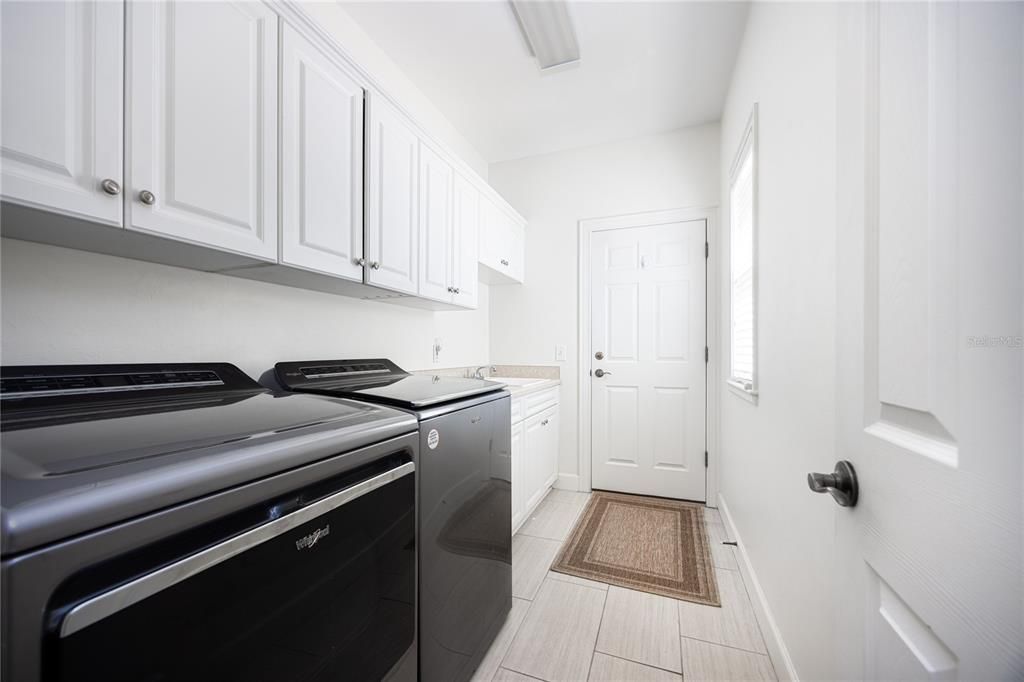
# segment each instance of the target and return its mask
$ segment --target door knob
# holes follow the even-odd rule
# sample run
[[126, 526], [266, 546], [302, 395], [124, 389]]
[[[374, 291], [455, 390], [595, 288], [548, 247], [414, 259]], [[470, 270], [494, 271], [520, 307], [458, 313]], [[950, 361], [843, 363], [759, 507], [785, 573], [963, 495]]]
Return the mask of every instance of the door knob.
[[594, 373], [596, 377], [601, 378], [607, 375], [611, 375], [611, 372], [608, 372], [602, 369], [597, 369]]
[[807, 475], [808, 486], [813, 492], [820, 493], [828, 492], [840, 506], [851, 507], [856, 505], [858, 497], [858, 483], [854, 468], [849, 461], [843, 460], [836, 463], [834, 472], [827, 474], [812, 472]]

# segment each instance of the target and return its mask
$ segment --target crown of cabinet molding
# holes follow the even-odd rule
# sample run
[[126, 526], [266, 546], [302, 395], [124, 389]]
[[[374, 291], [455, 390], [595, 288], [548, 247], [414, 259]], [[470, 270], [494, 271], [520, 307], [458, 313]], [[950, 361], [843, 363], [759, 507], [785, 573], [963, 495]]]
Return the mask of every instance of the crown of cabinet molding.
[[456, 171], [468, 179], [480, 190], [487, 193], [505, 213], [524, 226], [528, 222], [499, 193], [457, 154], [453, 153], [448, 146], [420, 125], [415, 116], [369, 71], [350, 53], [320, 24], [310, 16], [300, 3], [290, 0], [264, 0], [267, 4], [298, 31], [327, 51], [340, 68], [373, 92], [374, 96], [383, 98], [410, 123], [417, 134], [444, 157]]

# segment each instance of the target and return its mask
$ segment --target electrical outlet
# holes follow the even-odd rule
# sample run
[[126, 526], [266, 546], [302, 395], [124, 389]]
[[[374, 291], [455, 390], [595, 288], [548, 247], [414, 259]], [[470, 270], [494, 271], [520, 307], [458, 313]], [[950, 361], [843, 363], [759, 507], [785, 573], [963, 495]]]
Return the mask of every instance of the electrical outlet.
[[562, 362], [566, 361], [566, 345], [556, 345], [555, 350], [555, 362]]
[[440, 337], [434, 339], [432, 350], [432, 358], [433, 364], [438, 364], [440, 361], [440, 354], [442, 349]]

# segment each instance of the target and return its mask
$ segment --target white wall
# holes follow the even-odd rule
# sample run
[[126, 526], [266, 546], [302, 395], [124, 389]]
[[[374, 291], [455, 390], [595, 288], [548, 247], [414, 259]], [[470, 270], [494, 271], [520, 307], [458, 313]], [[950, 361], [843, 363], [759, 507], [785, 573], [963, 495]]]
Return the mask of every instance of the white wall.
[[431, 345], [435, 336], [442, 339], [441, 367], [486, 364], [488, 356], [488, 287], [481, 284], [480, 307], [474, 311], [425, 311], [383, 302], [366, 301], [242, 279], [3, 238], [0, 242], [0, 360], [4, 364], [205, 361], [231, 361], [255, 378], [279, 360], [358, 357], [389, 357], [406, 369], [431, 368]]
[[387, 93], [399, 101], [420, 126], [446, 145], [483, 178], [487, 179], [488, 164], [477, 151], [423, 93], [376, 44], [350, 14], [344, 10], [339, 2], [311, 1], [307, 0], [301, 3], [308, 15], [324, 28], [349, 55], [353, 59], [376, 78]]
[[561, 364], [561, 422], [559, 471], [565, 483], [578, 474], [577, 318], [578, 274], [578, 220], [673, 208], [717, 205], [719, 198], [719, 130], [716, 123], [658, 135], [554, 153], [490, 165], [490, 183], [529, 220], [526, 238], [526, 283], [522, 286], [492, 286], [491, 291], [491, 363], [554, 364], [556, 343], [567, 347], [567, 360]]
[[[832, 589], [832, 556], [834, 504], [829, 498], [810, 493], [805, 482], [807, 471], [831, 471], [834, 464], [836, 241], [835, 210], [835, 59], [837, 27], [835, 6], [824, 4], [753, 4], [721, 122], [722, 232], [728, 237], [728, 172], [754, 101], [759, 103], [758, 321], [759, 403], [755, 406], [726, 390], [722, 390], [720, 488], [799, 676], [804, 679], [833, 679], [838, 674], [832, 667]], [[721, 330], [728, 331], [728, 272], [722, 272]], [[728, 357], [728, 334], [724, 332], [721, 357]]]

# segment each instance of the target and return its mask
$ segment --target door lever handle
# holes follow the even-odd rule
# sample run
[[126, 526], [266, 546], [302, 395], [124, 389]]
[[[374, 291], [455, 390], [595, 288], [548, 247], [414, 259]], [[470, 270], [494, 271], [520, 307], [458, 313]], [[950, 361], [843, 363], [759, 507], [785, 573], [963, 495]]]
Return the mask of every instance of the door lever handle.
[[854, 468], [849, 461], [844, 460], [836, 463], [834, 472], [828, 474], [813, 472], [807, 474], [807, 482], [810, 489], [817, 493], [829, 493], [840, 506], [847, 507], [852, 507], [856, 505], [858, 497], [858, 483]]
[[594, 371], [594, 375], [599, 378], [601, 378], [607, 375], [613, 374], [602, 369], [597, 369]]

